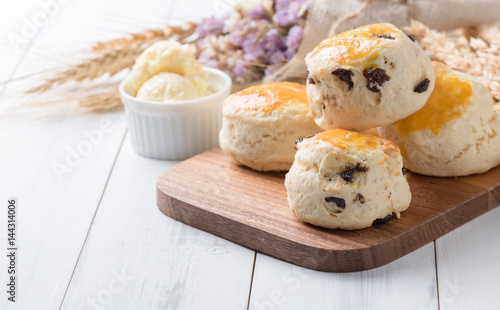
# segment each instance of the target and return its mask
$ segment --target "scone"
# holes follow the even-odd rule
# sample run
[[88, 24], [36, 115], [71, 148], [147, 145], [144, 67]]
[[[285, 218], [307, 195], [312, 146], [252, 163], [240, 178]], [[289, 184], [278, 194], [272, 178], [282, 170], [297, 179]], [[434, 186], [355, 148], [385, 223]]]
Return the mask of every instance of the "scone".
[[389, 218], [394, 214], [399, 218], [400, 213], [409, 207], [411, 195], [408, 183], [404, 174], [403, 162], [398, 146], [389, 140], [374, 136], [340, 129], [336, 129], [316, 134], [315, 136], [297, 141], [295, 160], [285, 179], [285, 183], [290, 207], [299, 219], [310, 224], [327, 228], [352, 230], [369, 227], [375, 222]]
[[376, 24], [357, 28], [324, 40], [305, 58], [308, 70], [307, 90], [309, 101], [316, 123], [323, 129], [339, 128], [362, 131], [375, 127], [389, 124], [406, 117], [423, 107], [433, 89], [435, 79], [431, 61], [419, 45], [392, 24]]
[[453, 70], [439, 62], [433, 62], [436, 74], [436, 86], [425, 106], [419, 111], [408, 117], [393, 124], [379, 128], [380, 135], [394, 141], [400, 146], [407, 168], [418, 173], [431, 176], [461, 176], [484, 172], [500, 164], [500, 111], [495, 111], [491, 94], [486, 86], [476, 79], [466, 74]]
[[232, 156], [236, 162], [259, 171], [284, 171], [289, 169], [292, 164], [295, 152], [294, 147], [295, 140], [321, 131], [314, 122], [308, 103], [305, 86], [296, 83], [284, 82], [275, 82], [250, 87], [232, 95], [224, 102], [222, 110], [223, 120], [219, 139], [221, 148]]

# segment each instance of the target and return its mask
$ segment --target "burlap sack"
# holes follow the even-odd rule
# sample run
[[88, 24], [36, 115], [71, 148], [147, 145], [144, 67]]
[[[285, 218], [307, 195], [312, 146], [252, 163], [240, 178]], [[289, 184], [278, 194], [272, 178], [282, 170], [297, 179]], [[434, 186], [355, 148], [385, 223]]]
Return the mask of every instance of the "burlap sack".
[[303, 40], [296, 54], [291, 60], [272, 75], [266, 77], [264, 81], [275, 81], [301, 79], [305, 79], [306, 69], [304, 59], [307, 54], [325, 38], [358, 26], [382, 22], [388, 22], [400, 27], [408, 26], [411, 19], [417, 20], [432, 28], [440, 30], [448, 30], [496, 22], [500, 21], [500, 0], [309, 0], [306, 5], [308, 10]]

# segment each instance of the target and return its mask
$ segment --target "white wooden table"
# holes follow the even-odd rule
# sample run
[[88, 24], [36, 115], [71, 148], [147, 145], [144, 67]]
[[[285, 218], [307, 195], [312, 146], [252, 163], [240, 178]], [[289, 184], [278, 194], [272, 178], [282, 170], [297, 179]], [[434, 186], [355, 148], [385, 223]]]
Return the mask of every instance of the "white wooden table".
[[[0, 257], [0, 309], [364, 309], [500, 309], [500, 207], [393, 263], [370, 271], [342, 274], [315, 272], [280, 261], [172, 220], [160, 213], [155, 203], [155, 182], [159, 174], [177, 163], [143, 158], [132, 151], [122, 111], [108, 114], [33, 118], [1, 117], [0, 122], [0, 238], [3, 253]], [[1, 38], [0, 81], [6, 81], [65, 63], [65, 52], [90, 47], [94, 42], [145, 29], [159, 27], [172, 18], [191, 18], [215, 14], [233, 1], [173, 0], [67, 0], [60, 4], [47, 0], [52, 6], [49, 10], [52, 16], [29, 35], [24, 35], [23, 49], [16, 52], [8, 33], [22, 34], [24, 22], [34, 20], [42, 9], [37, 0], [1, 2], [0, 13]], [[17, 295], [15, 304], [7, 300], [7, 200], [10, 196], [18, 199], [18, 219]], [[79, 160], [70, 158], [73, 151], [84, 144], [91, 149]], [[67, 163], [68, 157], [72, 165], [60, 175], [55, 172], [54, 166]], [[90, 144], [89, 134], [102, 135], [102, 141]], [[1, 84], [0, 92], [9, 92], [11, 85]]]

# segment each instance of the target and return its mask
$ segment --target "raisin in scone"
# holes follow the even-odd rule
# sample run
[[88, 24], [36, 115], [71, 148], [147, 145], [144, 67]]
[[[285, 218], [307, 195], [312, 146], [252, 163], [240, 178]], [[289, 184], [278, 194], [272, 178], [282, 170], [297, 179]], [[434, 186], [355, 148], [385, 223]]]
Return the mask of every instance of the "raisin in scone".
[[324, 40], [312, 51], [306, 57], [308, 72], [307, 90], [309, 101], [316, 123], [323, 129], [343, 128], [351, 130], [362, 131], [375, 127], [389, 124], [406, 117], [423, 107], [434, 87], [434, 72], [431, 61], [419, 45], [395, 26], [384, 23], [359, 27]]
[[275, 82], [250, 87], [232, 95], [224, 102], [222, 110], [223, 120], [219, 139], [221, 148], [232, 156], [234, 160], [238, 163], [260, 171], [287, 171], [292, 164], [295, 152], [294, 147], [295, 140], [322, 131], [314, 122], [308, 103], [305, 86], [296, 83], [284, 82]]
[[408, 183], [404, 174], [403, 162], [398, 146], [394, 143], [386, 139], [370, 135], [339, 129], [334, 129], [297, 141], [295, 160], [285, 179], [289, 205], [297, 217], [304, 222], [327, 228], [352, 230], [370, 227], [374, 222], [389, 218], [394, 214], [399, 218], [400, 213], [409, 207], [411, 195]]
[[440, 62], [433, 62], [436, 75], [436, 85], [426, 105], [419, 111], [393, 124], [379, 128], [380, 135], [394, 141], [400, 146], [407, 168], [418, 173], [431, 176], [461, 176], [484, 172], [500, 164], [500, 111], [495, 111], [491, 94], [486, 86], [475, 78], [461, 72], [455, 71]]

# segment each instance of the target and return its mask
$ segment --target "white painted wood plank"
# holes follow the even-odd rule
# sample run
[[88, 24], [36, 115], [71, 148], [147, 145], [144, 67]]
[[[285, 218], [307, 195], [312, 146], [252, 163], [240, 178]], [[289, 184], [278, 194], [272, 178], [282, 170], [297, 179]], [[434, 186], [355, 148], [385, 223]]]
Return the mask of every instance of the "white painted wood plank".
[[[53, 309], [59, 306], [73, 270], [85, 237], [98, 204], [124, 134], [125, 126], [122, 112], [97, 116], [82, 116], [63, 119], [47, 119], [27, 122], [20, 120], [0, 122], [0, 140], [2, 144], [2, 151], [0, 155], [0, 184], [3, 202], [9, 197], [18, 197], [19, 218], [17, 239], [19, 247], [18, 262], [18, 309], [29, 309], [36, 305], [40, 309]], [[0, 233], [2, 249], [6, 248], [6, 224], [2, 219]], [[1, 291], [0, 309], [10, 309], [13, 305], [6, 301], [6, 291]], [[1, 255], [0, 265], [6, 266], [6, 257]], [[60, 168], [59, 178], [54, 169], [54, 164]]]
[[442, 237], [436, 241], [437, 265], [439, 288], [440, 310], [483, 309], [500, 309], [499, 299], [500, 291], [500, 206]]
[[328, 273], [314, 271], [288, 264], [262, 254], [257, 255], [249, 309], [257, 310], [298, 309], [379, 309], [383, 310], [394, 309], [438, 309], [434, 253], [434, 245], [430, 243], [422, 248], [394, 262], [376, 269], [361, 272], [349, 273]]
[[[254, 252], [214, 236], [174, 221], [165, 216], [158, 211], [155, 200], [155, 182], [159, 174], [173, 163], [152, 160], [141, 157], [133, 153], [127, 138], [114, 170], [66, 296], [63, 305], [63, 309], [72, 309], [91, 306], [113, 309], [244, 309], [247, 305], [254, 258]], [[189, 8], [190, 13], [199, 16], [206, 16], [207, 12], [204, 8], [207, 2], [196, 1], [177, 3], [177, 8]]]
[[174, 162], [153, 160], [142, 157], [134, 153], [127, 138], [117, 161], [78, 264], [64, 301], [63, 309], [86, 309], [94, 304], [105, 309], [246, 309], [254, 258], [253, 251], [175, 221], [162, 214], [156, 206], [155, 186], [157, 177], [165, 170], [172, 166]]
[[[0, 94], [4, 90], [6, 83], [13, 74], [15, 68], [19, 65], [20, 61], [25, 55], [28, 49], [29, 43], [34, 40], [34, 37], [26, 37], [23, 33], [23, 23], [25, 15], [32, 11], [36, 4], [34, 0], [16, 1], [2, 2], [0, 5], [0, 85]], [[26, 48], [18, 48], [18, 44], [24, 44]]]
[[[0, 185], [3, 200], [14, 195], [19, 199], [20, 218], [19, 223], [19, 279], [19, 302], [15, 305], [6, 302], [6, 292], [1, 293], [0, 309], [9, 309], [13, 307], [20, 309], [54, 309], [59, 307], [68, 284], [118, 151], [125, 133], [125, 124], [122, 112], [112, 114], [75, 116], [62, 118], [36, 119], [12, 119], [5, 117], [0, 120], [0, 142], [2, 151], [0, 155]], [[126, 31], [138, 31], [146, 27], [130, 26], [129, 19], [154, 17], [169, 5], [158, 0], [142, 1], [70, 1], [39, 30], [32, 48], [33, 52], [28, 54], [15, 76], [16, 77], [67, 62], [59, 53], [69, 47], [89, 47], [96, 41], [116, 34], [100, 28], [112, 24], [119, 24], [119, 28]], [[58, 163], [67, 166], [70, 172], [64, 173], [60, 181], [52, 166]], [[107, 17], [110, 12], [115, 14], [118, 6], [126, 22], [118, 22]], [[5, 221], [1, 221], [0, 234], [2, 249], [6, 245]], [[36, 8], [24, 14], [31, 19], [41, 8]], [[79, 161], [73, 153], [79, 149], [85, 153]], [[6, 267], [6, 259], [2, 254], [0, 264]], [[103, 119], [107, 120], [108, 126], [100, 124]], [[68, 157], [73, 165], [66, 163]]]
[[[172, 164], [166, 162], [156, 161], [143, 158], [133, 153], [127, 138], [125, 150], [121, 153], [101, 206], [97, 214], [88, 240], [63, 304], [63, 309], [72, 309], [84, 306], [89, 306], [93, 303], [112, 309], [241, 309], [246, 308], [254, 259], [254, 252], [169, 219], [158, 211], [155, 201], [155, 182], [158, 175]], [[204, 8], [207, 2], [192, 1], [175, 6], [179, 8], [189, 8], [190, 13], [199, 16], [206, 16], [207, 12]], [[128, 280], [119, 283], [115, 294], [110, 288], [120, 278], [123, 273]], [[113, 227], [113, 232], [109, 232], [109, 226]]]

